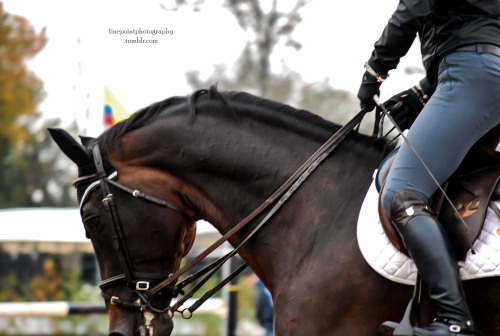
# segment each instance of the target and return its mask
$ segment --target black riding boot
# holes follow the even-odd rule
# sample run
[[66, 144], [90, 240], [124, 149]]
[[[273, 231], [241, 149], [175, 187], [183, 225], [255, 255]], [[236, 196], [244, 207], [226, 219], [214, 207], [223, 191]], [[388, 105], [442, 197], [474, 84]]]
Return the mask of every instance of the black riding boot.
[[415, 217], [408, 222], [404, 235], [406, 246], [420, 273], [424, 282], [428, 286], [430, 298], [437, 303], [437, 317], [434, 323], [426, 328], [415, 328], [415, 335], [424, 336], [430, 335], [435, 336], [441, 335], [445, 336], [452, 335], [480, 335], [475, 330], [472, 324], [472, 319], [466, 303], [459, 276], [457, 264], [453, 255], [453, 251], [442, 228], [435, 219], [429, 216], [421, 215]]
[[429, 296], [437, 305], [437, 317], [431, 325], [425, 328], [414, 328], [414, 335], [423, 336], [480, 335], [473, 325], [471, 315], [468, 308], [462, 288], [457, 265], [452, 248], [445, 232], [429, 210], [423, 200], [412, 191], [405, 190], [396, 194], [391, 209], [391, 216], [397, 225], [404, 239], [405, 245], [416, 265], [423, 281], [429, 289]]

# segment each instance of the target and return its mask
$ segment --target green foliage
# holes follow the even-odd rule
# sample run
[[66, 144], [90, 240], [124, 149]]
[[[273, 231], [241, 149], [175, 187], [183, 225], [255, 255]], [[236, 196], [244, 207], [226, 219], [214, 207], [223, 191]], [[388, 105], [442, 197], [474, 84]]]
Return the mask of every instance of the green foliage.
[[[195, 313], [190, 320], [185, 320], [181, 317], [177, 316], [174, 319], [174, 329], [172, 335], [175, 336], [182, 336], [189, 335], [181, 331], [184, 329], [181, 325], [189, 324], [189, 327], [185, 329], [192, 329], [196, 331], [203, 331], [203, 336], [217, 336], [221, 335], [221, 327], [222, 319], [219, 315], [211, 314]], [[198, 335], [198, 333], [195, 334]]]
[[67, 186], [69, 182], [64, 180], [66, 175], [55, 171], [57, 162], [55, 154], [50, 152], [51, 144], [44, 129], [48, 126], [56, 126], [59, 121], [50, 121], [45, 125], [37, 126], [37, 122], [40, 115], [36, 108], [44, 97], [43, 82], [27, 67], [26, 62], [38, 54], [44, 47], [47, 41], [44, 29], [38, 34], [25, 18], [7, 13], [0, 2], [0, 208], [27, 206], [75, 205], [74, 201], [69, 197], [65, 187], [61, 190], [57, 190], [57, 185]]
[[22, 284], [20, 284], [15, 274], [13, 272], [1, 278], [2, 288], [0, 291], [0, 302], [9, 302], [24, 301], [24, 297], [23, 293], [25, 292], [23, 288]]
[[[36, 106], [41, 100], [43, 96], [43, 85], [40, 79], [26, 68], [26, 61], [34, 56], [45, 46], [46, 40], [44, 32], [38, 34], [24, 17], [11, 15], [5, 11], [0, 2], [0, 81], [2, 88], [0, 92], [0, 137], [3, 143], [13, 146], [17, 145], [30, 138], [30, 133], [25, 123], [20, 117], [33, 117], [37, 115]], [[5, 150], [3, 145], [1, 150]]]
[[13, 271], [8, 274], [0, 276], [0, 302], [39, 301], [75, 301], [80, 302], [101, 300], [95, 295], [96, 291], [95, 287], [84, 286], [81, 279], [81, 271], [76, 265], [68, 269], [62, 270], [55, 258], [46, 258], [41, 265], [41, 270], [29, 280], [25, 280], [18, 274]]
[[242, 276], [238, 278], [238, 320], [246, 319], [255, 320], [256, 312], [256, 298], [257, 292], [255, 286], [256, 277], [254, 274], [250, 276]]
[[43, 264], [42, 273], [33, 278], [30, 283], [30, 291], [32, 296], [31, 301], [55, 301], [66, 300], [69, 295], [64, 291], [61, 290], [63, 278], [56, 266], [55, 260], [51, 259], [47, 259]]

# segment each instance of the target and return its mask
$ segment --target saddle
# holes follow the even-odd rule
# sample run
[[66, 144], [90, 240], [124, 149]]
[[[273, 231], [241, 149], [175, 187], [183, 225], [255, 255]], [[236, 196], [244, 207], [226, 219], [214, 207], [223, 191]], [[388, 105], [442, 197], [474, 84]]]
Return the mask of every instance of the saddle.
[[[448, 236], [454, 249], [457, 261], [464, 259], [466, 255], [481, 232], [484, 222], [488, 205], [491, 200], [500, 198], [500, 153], [480, 145], [474, 145], [455, 172], [443, 186], [445, 191], [453, 206], [445, 199], [440, 190], [432, 197], [431, 205], [437, 214], [438, 219]], [[381, 223], [390, 242], [400, 251], [408, 256], [402, 239], [396, 229], [386, 216], [379, 197], [378, 208]], [[398, 147], [384, 160], [379, 168], [375, 179], [377, 189], [380, 194], [390, 168], [397, 154]], [[494, 205], [492, 208], [500, 215], [498, 208]]]

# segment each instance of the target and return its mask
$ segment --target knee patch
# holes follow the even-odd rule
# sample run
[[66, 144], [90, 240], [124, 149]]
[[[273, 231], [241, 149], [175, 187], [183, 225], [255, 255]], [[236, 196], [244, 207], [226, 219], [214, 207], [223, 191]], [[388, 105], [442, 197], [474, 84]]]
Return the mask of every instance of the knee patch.
[[423, 215], [435, 218], [434, 215], [426, 201], [421, 198], [416, 192], [408, 189], [404, 189], [397, 192], [393, 198], [390, 210], [390, 216], [398, 231], [401, 237], [404, 238], [406, 227], [409, 221], [416, 216]]

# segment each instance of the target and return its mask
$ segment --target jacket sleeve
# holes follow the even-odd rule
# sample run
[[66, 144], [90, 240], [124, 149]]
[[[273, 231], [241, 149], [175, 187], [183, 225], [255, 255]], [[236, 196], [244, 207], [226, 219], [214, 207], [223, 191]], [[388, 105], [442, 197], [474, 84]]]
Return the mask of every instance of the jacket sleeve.
[[368, 62], [375, 72], [384, 75], [391, 70], [396, 68], [400, 59], [407, 53], [414, 41], [416, 36], [419, 31], [426, 16], [431, 15], [433, 6], [435, 0], [400, 0], [397, 8], [388, 22], [381, 36], [374, 46], [374, 50]]

